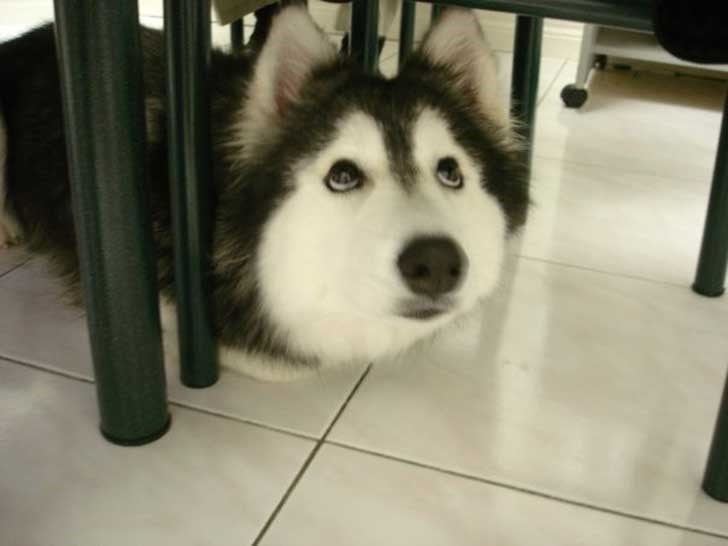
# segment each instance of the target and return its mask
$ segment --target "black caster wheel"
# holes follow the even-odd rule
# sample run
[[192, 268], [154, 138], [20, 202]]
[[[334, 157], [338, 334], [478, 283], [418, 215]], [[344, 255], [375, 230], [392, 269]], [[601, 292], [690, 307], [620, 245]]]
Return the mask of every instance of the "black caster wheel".
[[602, 70], [603, 70], [607, 67], [608, 61], [607, 56], [603, 54], [597, 54], [599, 55], [595, 55], [594, 64], [593, 66], [597, 69]]
[[570, 108], [579, 108], [584, 104], [588, 97], [588, 93], [586, 89], [576, 87], [574, 84], [569, 84], [563, 88], [560, 95], [565, 105]]

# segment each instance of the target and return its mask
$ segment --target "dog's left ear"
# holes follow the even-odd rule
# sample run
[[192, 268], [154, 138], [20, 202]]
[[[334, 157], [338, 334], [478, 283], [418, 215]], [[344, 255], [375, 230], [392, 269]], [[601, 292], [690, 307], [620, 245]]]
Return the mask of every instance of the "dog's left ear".
[[460, 8], [448, 8], [443, 11], [427, 34], [420, 49], [420, 53], [432, 64], [446, 68], [455, 76], [455, 81], [451, 82], [456, 88], [477, 98], [481, 103], [486, 113], [508, 124], [508, 114], [507, 103], [502, 97], [498, 86], [496, 62], [492, 52], [487, 44], [479, 23], [471, 11]]
[[290, 105], [299, 99], [303, 86], [316, 67], [332, 62], [336, 57], [336, 51], [323, 32], [317, 27], [304, 6], [293, 5], [284, 9], [274, 18], [270, 32], [260, 54], [254, 69], [254, 75], [248, 91], [251, 113], [256, 112], [274, 123], [282, 117]]

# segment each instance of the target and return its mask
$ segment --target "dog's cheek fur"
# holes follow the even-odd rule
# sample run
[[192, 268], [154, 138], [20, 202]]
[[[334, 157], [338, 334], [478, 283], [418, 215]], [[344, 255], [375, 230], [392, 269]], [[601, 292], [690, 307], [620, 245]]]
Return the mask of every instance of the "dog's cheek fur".
[[[257, 264], [263, 307], [283, 332], [288, 344], [304, 354], [316, 355], [324, 363], [356, 361], [369, 357], [380, 347], [388, 347], [392, 344], [377, 336], [373, 317], [386, 317], [388, 294], [382, 292], [383, 283], [373, 282], [378, 276], [391, 283], [392, 279], [385, 270], [393, 260], [389, 255], [385, 261], [371, 255], [362, 238], [367, 239], [362, 222], [372, 193], [382, 191], [371, 187], [353, 191], [348, 194], [335, 194], [325, 187], [323, 179], [331, 164], [341, 157], [352, 157], [369, 171], [372, 166], [386, 164], [386, 154], [374, 122], [355, 115], [343, 123], [343, 134], [306, 164], [300, 164], [291, 169], [291, 185], [296, 186], [267, 222], [259, 247]], [[355, 149], [346, 149], [347, 145], [369, 150], [367, 161], [357, 156]], [[386, 241], [378, 237], [380, 250]], [[358, 133], [359, 139], [350, 139]]]

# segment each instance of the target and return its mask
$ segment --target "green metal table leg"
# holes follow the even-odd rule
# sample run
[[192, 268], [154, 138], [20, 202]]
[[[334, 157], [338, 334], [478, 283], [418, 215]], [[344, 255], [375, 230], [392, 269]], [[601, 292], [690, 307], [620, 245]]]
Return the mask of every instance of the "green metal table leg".
[[81, 272], [94, 367], [102, 434], [116, 444], [135, 445], [150, 442], [165, 433], [169, 425], [159, 317], [156, 269], [145, 191], [145, 131], [141, 55], [137, 3], [108, 0], [55, 0], [56, 35], [60, 64], [72, 196]]
[[519, 122], [518, 131], [527, 144], [525, 160], [530, 168], [531, 162], [537, 103], [543, 24], [543, 20], [537, 17], [517, 16], [516, 29], [514, 41], [514, 52], [511, 93], [511, 108], [513, 116]]
[[244, 42], [244, 31], [243, 20], [242, 18], [235, 21], [230, 24], [230, 28], [231, 46], [232, 50], [238, 52], [242, 50]]
[[350, 53], [367, 71], [374, 72], [377, 70], [378, 62], [378, 26], [379, 4], [379, 0], [353, 0], [352, 5], [351, 35], [350, 46]]
[[711, 449], [703, 482], [703, 488], [707, 494], [719, 501], [728, 502], [728, 378], [727, 376], [712, 443]]
[[219, 374], [208, 299], [209, 291], [209, 269], [211, 238], [210, 193], [212, 185], [210, 143], [210, 111], [208, 79], [210, 52], [210, 35], [209, 2], [194, 0], [165, 0], [165, 35], [167, 54], [167, 95], [169, 166], [175, 239], [175, 279], [181, 380], [186, 386], [198, 388], [210, 386], [216, 382]]
[[704, 296], [715, 297], [723, 295], [728, 257], [728, 93], [725, 103], [719, 142], [701, 248], [696, 276], [693, 286], [694, 291]]
[[406, 59], [411, 53], [413, 48], [415, 26], [416, 4], [415, 0], [405, 0], [402, 2], [401, 17], [400, 36], [399, 57], [399, 67], [403, 66]]

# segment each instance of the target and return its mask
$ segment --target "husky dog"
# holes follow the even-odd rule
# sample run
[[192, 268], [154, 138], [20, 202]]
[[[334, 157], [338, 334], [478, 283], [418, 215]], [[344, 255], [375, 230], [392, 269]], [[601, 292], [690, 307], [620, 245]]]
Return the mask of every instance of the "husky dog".
[[[398, 353], [476, 307], [494, 289], [500, 273], [506, 237], [524, 223], [528, 202], [526, 173], [504, 100], [499, 96], [493, 59], [474, 16], [465, 10], [446, 10], [394, 80], [367, 74], [339, 54], [301, 6], [285, 7], [274, 20], [266, 43], [254, 57], [213, 51], [211, 69], [213, 167], [211, 215], [214, 219], [211, 282], [212, 315], [222, 365], [264, 379], [285, 379], [303, 372], [341, 364], [367, 362]], [[0, 131], [0, 243], [20, 237], [31, 251], [48, 254], [71, 290], [78, 293], [79, 278], [62, 119], [61, 97], [52, 26], [45, 26], [0, 46], [0, 100], [3, 125]], [[147, 126], [147, 188], [154, 229], [161, 301], [174, 305], [169, 186], [167, 170], [163, 40], [160, 32], [142, 30]]]

